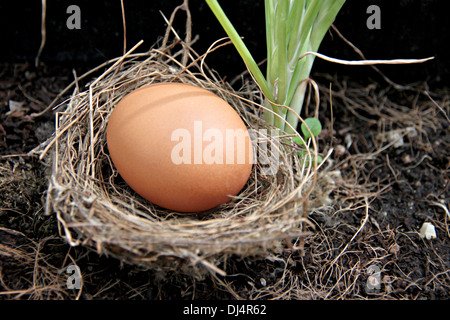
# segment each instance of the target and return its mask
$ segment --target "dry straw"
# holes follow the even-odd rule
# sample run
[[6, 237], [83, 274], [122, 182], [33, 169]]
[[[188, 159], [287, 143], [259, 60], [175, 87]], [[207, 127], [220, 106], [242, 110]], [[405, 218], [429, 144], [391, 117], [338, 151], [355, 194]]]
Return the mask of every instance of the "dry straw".
[[[74, 81], [75, 89], [70, 98], [59, 105], [64, 111], [56, 112], [56, 130], [51, 138], [34, 151], [51, 163], [46, 203], [46, 214], [56, 214], [61, 235], [73, 246], [82, 245], [94, 248], [99, 253], [116, 257], [126, 262], [164, 271], [176, 271], [202, 277], [206, 271], [222, 275], [226, 274], [226, 261], [232, 255], [243, 257], [263, 257], [274, 251], [308, 235], [307, 211], [318, 204], [323, 204], [322, 197], [315, 190], [321, 190], [317, 176], [317, 167], [303, 161], [297, 154], [297, 147], [289, 137], [281, 133], [271, 134], [271, 129], [260, 117], [262, 99], [257, 88], [246, 85], [238, 92], [222, 81], [204, 64], [205, 55], [200, 56], [193, 49], [189, 25], [186, 39], [184, 42], [171, 27], [175, 12], [168, 23], [167, 32], [159, 48], [154, 48], [144, 53], [133, 53], [140, 43], [119, 58], [110, 61], [94, 70], [110, 65], [107, 70], [81, 91], [78, 84], [79, 78]], [[157, 207], [139, 196], [125, 184], [116, 171], [109, 156], [106, 143], [106, 128], [111, 111], [124, 96], [139, 87], [156, 82], [177, 82], [188, 83], [211, 90], [224, 99], [239, 113], [249, 129], [257, 130], [258, 134], [255, 144], [259, 162], [253, 166], [251, 177], [242, 191], [233, 200], [217, 209], [201, 214], [190, 215], [173, 212]], [[275, 171], [268, 173], [268, 168], [276, 161]], [[269, 152], [264, 156], [260, 148], [266, 145]], [[261, 134], [261, 129], [267, 129], [267, 135]]]

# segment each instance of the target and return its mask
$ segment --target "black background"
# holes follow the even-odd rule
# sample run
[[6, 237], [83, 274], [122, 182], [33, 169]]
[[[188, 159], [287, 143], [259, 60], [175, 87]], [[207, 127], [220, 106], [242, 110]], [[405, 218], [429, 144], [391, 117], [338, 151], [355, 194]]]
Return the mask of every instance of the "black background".
[[[450, 79], [450, 59], [446, 48], [450, 35], [450, 23], [444, 0], [347, 0], [334, 23], [342, 34], [360, 49], [368, 59], [421, 58], [435, 56], [435, 60], [422, 64], [410, 65], [380, 66], [381, 70], [393, 80], [405, 84], [420, 81], [427, 81], [433, 86], [446, 87]], [[62, 64], [71, 68], [93, 66], [122, 54], [123, 50], [123, 32], [120, 0], [102, 1], [72, 0], [47, 0], [47, 17], [46, 21], [47, 41], [40, 60], [46, 64]], [[0, 62], [34, 62], [41, 40], [41, 1], [0, 1], [0, 27], [2, 39]], [[127, 48], [131, 47], [143, 38], [144, 43], [137, 51], [147, 51], [164, 33], [166, 26], [160, 11], [167, 17], [182, 0], [124, 0], [127, 31]], [[258, 62], [266, 57], [264, 14], [264, 0], [221, 0], [220, 3]], [[201, 54], [216, 40], [223, 37], [225, 33], [206, 4], [203, 0], [189, 0], [193, 21], [193, 34], [199, 35], [200, 39], [193, 47]], [[219, 72], [222, 77], [233, 77], [245, 69], [244, 65], [233, 47], [228, 46], [209, 56], [207, 60], [208, 65]], [[337, 73], [363, 80], [379, 77], [369, 66], [341, 66], [316, 59], [313, 71]], [[319, 50], [323, 54], [342, 59], [359, 59], [358, 55], [335, 34], [330, 33], [325, 38]], [[368, 5], [377, 4], [381, 10], [381, 30], [369, 30], [365, 24], [369, 16], [366, 12]], [[65, 12], [70, 4], [77, 4], [81, 10], [81, 30], [69, 30], [66, 26], [66, 20], [71, 15]], [[180, 12], [175, 28], [184, 36], [185, 15]]]

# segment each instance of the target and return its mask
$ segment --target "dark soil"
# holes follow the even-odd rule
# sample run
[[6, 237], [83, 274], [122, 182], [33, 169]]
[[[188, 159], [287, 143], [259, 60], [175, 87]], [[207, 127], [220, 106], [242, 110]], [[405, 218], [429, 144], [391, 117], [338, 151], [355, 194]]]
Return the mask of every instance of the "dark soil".
[[[448, 209], [449, 197], [450, 137], [448, 123], [443, 113], [449, 113], [449, 91], [442, 90], [431, 95], [442, 111], [422, 92], [423, 84], [400, 92], [385, 83], [370, 82], [366, 85], [337, 77], [333, 78], [317, 75], [316, 80], [324, 86], [321, 112], [324, 128], [321, 144], [325, 150], [330, 143], [334, 148], [332, 169], [341, 172], [333, 195], [335, 203], [328, 211], [311, 213], [316, 235], [305, 241], [305, 255], [286, 249], [279, 258], [269, 257], [265, 260], [241, 260], [237, 257], [233, 258], [227, 269], [229, 276], [218, 278], [193, 279], [179, 274], [162, 274], [123, 263], [117, 259], [99, 255], [93, 250], [83, 247], [70, 247], [59, 234], [56, 217], [44, 215], [47, 167], [36, 158], [25, 155], [52, 134], [54, 126], [54, 110], [37, 117], [32, 115], [46, 108], [62, 89], [73, 80], [72, 71], [61, 67], [42, 66], [37, 69], [28, 64], [5, 64], [0, 67], [0, 297], [4, 299], [167, 299], [303, 299], [450, 299], [450, 238]], [[82, 290], [67, 289], [64, 268], [74, 260], [84, 275]], [[385, 132], [412, 127], [416, 133], [404, 135], [404, 145], [392, 146]], [[424, 222], [432, 222], [436, 228], [437, 238], [430, 240], [422, 239], [418, 232]], [[374, 289], [367, 287], [370, 266], [376, 266], [380, 272], [380, 286]], [[330, 112], [327, 88], [332, 83], [333, 116]], [[11, 112], [11, 106], [20, 106]]]
[[[362, 87], [358, 84], [350, 82], [343, 107], [339, 104], [340, 98], [336, 99], [335, 145], [346, 145], [346, 134], [350, 133], [353, 143], [337, 161], [343, 159], [340, 165], [343, 175], [360, 186], [367, 186], [363, 192], [374, 192], [368, 215], [368, 224], [361, 231], [356, 239], [355, 250], [361, 250], [357, 257], [361, 264], [367, 263], [377, 265], [382, 269], [381, 278], [386, 280], [383, 290], [374, 295], [385, 298], [433, 299], [448, 299], [450, 291], [449, 284], [450, 261], [448, 204], [450, 199], [449, 185], [450, 153], [450, 141], [448, 121], [441, 112], [426, 115], [430, 110], [430, 100], [422, 91], [427, 85], [419, 84], [404, 91], [399, 91], [383, 84], [372, 82]], [[392, 141], [385, 137], [388, 132], [406, 128], [415, 128], [414, 133], [404, 135], [404, 145], [394, 145], [379, 152]], [[426, 240], [419, 237], [418, 232], [424, 222], [431, 222], [436, 226], [437, 239]], [[358, 225], [364, 210], [355, 210], [353, 215], [340, 216], [341, 224]], [[444, 103], [448, 115], [448, 90], [444, 90], [434, 97]], [[352, 100], [362, 103], [355, 108], [347, 103]], [[360, 293], [364, 291], [366, 277], [360, 283]], [[347, 227], [342, 230], [344, 237], [349, 237], [348, 231], [353, 234]], [[334, 82], [333, 86], [343, 89], [342, 84]], [[361, 91], [352, 98], [354, 89]], [[339, 133], [346, 133], [343, 138]]]

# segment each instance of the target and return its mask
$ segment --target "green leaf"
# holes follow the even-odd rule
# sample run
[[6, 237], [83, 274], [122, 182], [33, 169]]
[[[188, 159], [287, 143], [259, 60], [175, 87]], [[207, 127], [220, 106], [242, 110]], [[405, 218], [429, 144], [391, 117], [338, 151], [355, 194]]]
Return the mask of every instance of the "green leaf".
[[[265, 78], [264, 77], [258, 65], [251, 54], [236, 30], [222, 9], [217, 0], [206, 0], [207, 3], [211, 10], [214, 14], [234, 45], [243, 60], [263, 92], [270, 101], [275, 100]], [[275, 112], [279, 113], [278, 108], [276, 108]]]
[[301, 124], [301, 130], [304, 136], [305, 140], [311, 138], [311, 132], [313, 136], [318, 136], [322, 130], [322, 126], [320, 122], [317, 118], [307, 118], [304, 123]]
[[[309, 156], [307, 152], [303, 151], [298, 151], [297, 154], [305, 161], [305, 165], [309, 165], [309, 161], [311, 157]], [[317, 155], [317, 164], [319, 164], [323, 161], [323, 157], [319, 155]], [[314, 160], [313, 161], [314, 163]]]
[[[317, 164], [320, 164], [323, 160], [323, 159], [319, 154], [317, 157]], [[306, 165], [309, 165], [309, 156], [308, 159], [306, 161]], [[314, 164], [314, 159], [313, 162]]]
[[294, 136], [292, 139], [294, 142], [301, 146], [305, 145], [304, 144], [300, 137], [298, 136]]

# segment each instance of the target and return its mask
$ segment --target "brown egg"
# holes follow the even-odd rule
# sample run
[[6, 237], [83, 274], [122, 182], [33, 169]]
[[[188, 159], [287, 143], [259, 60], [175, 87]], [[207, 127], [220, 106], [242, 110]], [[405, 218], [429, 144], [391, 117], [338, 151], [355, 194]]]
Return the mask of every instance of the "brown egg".
[[153, 203], [168, 209], [181, 212], [198, 212], [211, 209], [229, 201], [231, 196], [237, 195], [246, 183], [251, 172], [253, 160], [253, 152], [249, 133], [243, 121], [237, 113], [227, 102], [208, 90], [187, 84], [175, 83], [159, 83], [145, 86], [134, 91], [124, 97], [117, 105], [109, 118], [107, 130], [107, 144], [112, 161], [125, 182], [140, 195]]

